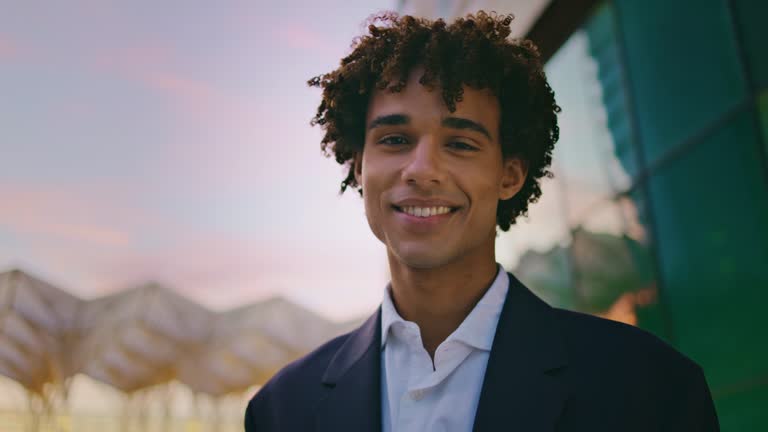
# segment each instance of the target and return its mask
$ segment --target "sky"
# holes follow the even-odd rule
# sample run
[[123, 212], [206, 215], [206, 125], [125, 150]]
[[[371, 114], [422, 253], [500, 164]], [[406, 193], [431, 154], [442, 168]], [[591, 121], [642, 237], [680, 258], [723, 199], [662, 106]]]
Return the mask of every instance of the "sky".
[[308, 126], [321, 94], [305, 85], [308, 78], [334, 69], [371, 13], [394, 6], [390, 0], [360, 2], [146, 1], [126, 2], [82, 0], [70, 2], [13, 2], [4, 4], [0, 20], [0, 241], [0, 270], [18, 267], [85, 298], [103, 295], [150, 280], [157, 280], [214, 309], [223, 309], [280, 294], [341, 320], [357, 315], [380, 299], [387, 276], [384, 251], [369, 232], [358, 197], [337, 195], [342, 168], [320, 154], [320, 130]]
[[[320, 99], [320, 92], [305, 85], [308, 78], [334, 69], [371, 13], [394, 7], [394, 0], [305, 2], [301, 1], [137, 1], [80, 0], [65, 2], [26, 1], [5, 3], [0, 19], [0, 269], [20, 268], [85, 299], [100, 296], [155, 280], [213, 309], [222, 310], [280, 295], [338, 321], [357, 318], [372, 311], [380, 300], [388, 278], [385, 250], [367, 226], [361, 201], [355, 193], [337, 194], [344, 169], [320, 153], [321, 131], [308, 125]], [[502, 263], [513, 263], [526, 248], [544, 249], [563, 236], [562, 209], [551, 182], [545, 181], [543, 201], [531, 208], [531, 218], [498, 239], [497, 256]], [[553, 87], [570, 93], [570, 73], [560, 75]], [[575, 152], [570, 163], [584, 164]], [[567, 115], [560, 134], [568, 129]], [[571, 116], [573, 125], [584, 120]]]

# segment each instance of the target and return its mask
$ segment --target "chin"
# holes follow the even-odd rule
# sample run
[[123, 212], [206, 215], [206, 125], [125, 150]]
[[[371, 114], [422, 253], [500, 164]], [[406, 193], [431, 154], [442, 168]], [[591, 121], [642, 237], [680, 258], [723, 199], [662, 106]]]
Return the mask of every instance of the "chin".
[[450, 257], [438, 250], [430, 249], [428, 250], [422, 247], [402, 247], [390, 249], [391, 255], [401, 263], [411, 268], [418, 269], [430, 269], [442, 267], [454, 260]]

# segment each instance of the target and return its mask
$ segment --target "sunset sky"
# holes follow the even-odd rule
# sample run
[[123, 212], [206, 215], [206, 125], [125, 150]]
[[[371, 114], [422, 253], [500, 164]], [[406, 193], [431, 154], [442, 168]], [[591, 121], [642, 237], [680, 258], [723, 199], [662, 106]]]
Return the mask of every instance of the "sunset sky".
[[[305, 85], [308, 78], [335, 68], [354, 37], [363, 31], [362, 23], [372, 12], [395, 7], [394, 0], [299, 2], [206, 1], [120, 2], [82, 0], [67, 2], [14, 2], [4, 5], [0, 25], [0, 271], [18, 267], [87, 299], [155, 279], [191, 298], [218, 311], [280, 294], [337, 321], [357, 317], [371, 311], [380, 300], [387, 278], [385, 250], [368, 229], [359, 197], [351, 193], [338, 197], [342, 168], [319, 153], [320, 130], [308, 126], [321, 94]], [[513, 262], [524, 247], [548, 245], [563, 233], [525, 225], [500, 238], [502, 262]], [[532, 220], [544, 225], [561, 216], [554, 197], [531, 209]]]

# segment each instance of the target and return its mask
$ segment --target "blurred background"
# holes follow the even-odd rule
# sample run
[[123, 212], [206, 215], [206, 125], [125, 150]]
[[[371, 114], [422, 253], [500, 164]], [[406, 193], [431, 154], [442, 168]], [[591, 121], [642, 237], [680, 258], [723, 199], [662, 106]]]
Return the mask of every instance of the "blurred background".
[[547, 61], [547, 73], [561, 108], [561, 139], [554, 154], [554, 179], [544, 181], [542, 198], [524, 219], [497, 240], [497, 260], [551, 304], [637, 325], [662, 337], [703, 366], [725, 431], [768, 430], [768, 166], [768, 57], [765, 53], [767, 3], [756, 0], [603, 0], [409, 1], [381, 0], [361, 2], [135, 1], [84, 0], [55, 2], [5, 0], [0, 21], [0, 431], [240, 431], [246, 402], [279, 367], [333, 336], [349, 330], [377, 307], [388, 279], [385, 251], [369, 230], [357, 195], [337, 196], [344, 169], [319, 154], [320, 131], [308, 125], [321, 96], [305, 80], [335, 68], [370, 14], [385, 9], [446, 20], [482, 9], [514, 14], [514, 36], [534, 39]]

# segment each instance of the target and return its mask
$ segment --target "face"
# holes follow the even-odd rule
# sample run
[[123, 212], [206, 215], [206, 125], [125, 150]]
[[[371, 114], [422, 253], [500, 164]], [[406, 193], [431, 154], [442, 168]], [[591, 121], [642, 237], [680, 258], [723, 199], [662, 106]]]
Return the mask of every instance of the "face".
[[525, 177], [524, 167], [518, 159], [503, 159], [499, 137], [500, 108], [498, 100], [490, 91], [464, 88], [463, 100], [457, 103], [455, 112], [449, 112], [437, 88], [431, 92], [417, 82], [423, 71], [417, 69], [411, 75], [405, 89], [397, 94], [379, 91], [372, 95], [367, 112], [364, 150], [355, 160], [355, 176], [362, 188], [367, 219], [374, 234], [387, 246], [390, 257], [412, 268], [435, 268], [479, 256], [493, 257], [498, 200], [510, 199], [522, 187]]

